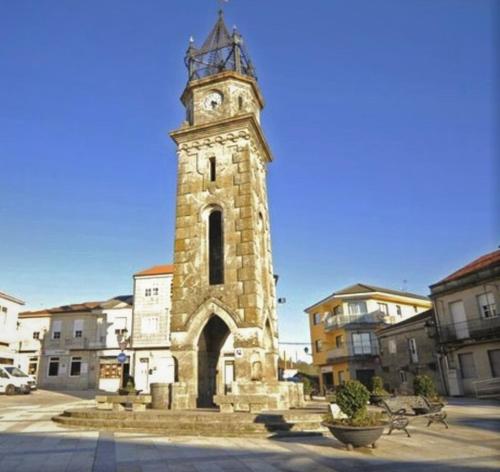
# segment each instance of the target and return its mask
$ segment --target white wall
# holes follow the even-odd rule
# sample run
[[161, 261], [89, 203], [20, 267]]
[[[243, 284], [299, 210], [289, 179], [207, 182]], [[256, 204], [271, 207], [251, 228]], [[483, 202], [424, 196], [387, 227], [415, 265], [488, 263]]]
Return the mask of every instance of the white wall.
[[132, 307], [128, 306], [128, 307], [107, 308], [102, 311], [105, 321], [106, 326], [105, 330], [105, 347], [108, 348], [118, 349], [119, 347], [115, 330], [118, 329], [126, 328], [128, 332], [127, 338], [132, 332]]
[[[12, 344], [16, 342], [18, 337], [17, 327], [18, 315], [23, 304], [14, 301], [9, 298], [5, 297], [0, 292], [0, 343]], [[10, 346], [11, 349], [15, 349], [15, 346]]]
[[[172, 274], [167, 275], [145, 276], [135, 276], [134, 293], [134, 304], [132, 334], [132, 345], [135, 347], [168, 347], [170, 344], [170, 322], [171, 300], [171, 292]], [[154, 332], [144, 332], [144, 319], [149, 317], [158, 317], [158, 329]], [[151, 295], [146, 295], [146, 290], [151, 290]], [[156, 288], [159, 294], [154, 295]]]

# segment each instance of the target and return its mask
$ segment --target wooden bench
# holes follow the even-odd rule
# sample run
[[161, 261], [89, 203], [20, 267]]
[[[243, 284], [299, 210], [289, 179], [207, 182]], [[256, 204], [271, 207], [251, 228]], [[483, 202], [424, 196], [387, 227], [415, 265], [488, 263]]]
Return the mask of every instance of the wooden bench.
[[152, 400], [151, 395], [97, 395], [96, 397], [97, 409], [119, 411], [123, 411], [128, 408], [130, 408], [134, 411], [145, 411], [147, 405], [151, 404]]
[[446, 420], [447, 414], [444, 410], [444, 403], [432, 403], [426, 398], [422, 396], [396, 396], [382, 399], [379, 405], [384, 408], [390, 419], [390, 428], [388, 434], [390, 435], [394, 429], [405, 431], [408, 437], [411, 437], [407, 429], [407, 427], [411, 418], [422, 417], [428, 419], [427, 428], [433, 423], [443, 423], [448, 430], [448, 424]]

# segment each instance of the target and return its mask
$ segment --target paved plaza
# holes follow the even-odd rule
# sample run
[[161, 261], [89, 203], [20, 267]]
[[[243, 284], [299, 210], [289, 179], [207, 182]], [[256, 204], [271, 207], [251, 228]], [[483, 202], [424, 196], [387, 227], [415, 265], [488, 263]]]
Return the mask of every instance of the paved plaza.
[[344, 471], [445, 471], [487, 471], [500, 469], [500, 403], [468, 400], [452, 400], [448, 406], [450, 429], [446, 430], [439, 424], [426, 429], [424, 419], [414, 420], [410, 427], [411, 439], [401, 432], [385, 435], [379, 440], [377, 449], [364, 449], [348, 452], [332, 436], [272, 439], [176, 437], [172, 438], [146, 434], [64, 429], [49, 420], [64, 409], [92, 405], [92, 392], [59, 393], [38, 391], [28, 396], [0, 397], [0, 472], [26, 472], [31, 471], [66, 472], [193, 472], [202, 471], [213, 472]]

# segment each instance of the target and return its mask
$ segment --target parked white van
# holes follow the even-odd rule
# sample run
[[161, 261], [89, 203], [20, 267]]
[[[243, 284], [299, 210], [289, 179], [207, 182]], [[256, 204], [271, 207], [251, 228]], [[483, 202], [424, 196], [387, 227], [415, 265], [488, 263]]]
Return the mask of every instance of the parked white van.
[[30, 393], [31, 387], [28, 382], [30, 381], [29, 377], [25, 374], [19, 369], [11, 365], [0, 365], [0, 393], [4, 393], [8, 395], [11, 395], [15, 393]]

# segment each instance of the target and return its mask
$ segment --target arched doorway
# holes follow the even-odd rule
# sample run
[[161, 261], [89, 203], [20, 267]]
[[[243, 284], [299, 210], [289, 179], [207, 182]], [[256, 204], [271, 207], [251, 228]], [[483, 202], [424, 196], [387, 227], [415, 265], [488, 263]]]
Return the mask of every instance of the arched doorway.
[[217, 386], [220, 374], [219, 361], [222, 347], [230, 334], [230, 330], [224, 321], [218, 316], [214, 314], [208, 321], [200, 335], [198, 342], [198, 390], [197, 407], [202, 408], [207, 408], [214, 407], [213, 397], [217, 392]]

